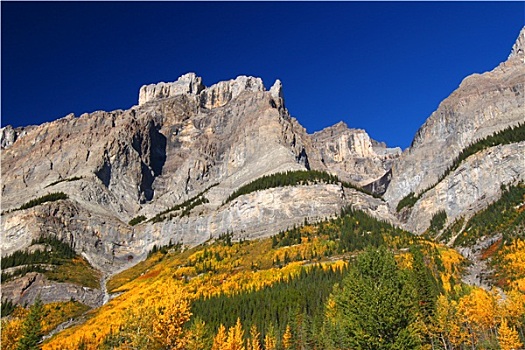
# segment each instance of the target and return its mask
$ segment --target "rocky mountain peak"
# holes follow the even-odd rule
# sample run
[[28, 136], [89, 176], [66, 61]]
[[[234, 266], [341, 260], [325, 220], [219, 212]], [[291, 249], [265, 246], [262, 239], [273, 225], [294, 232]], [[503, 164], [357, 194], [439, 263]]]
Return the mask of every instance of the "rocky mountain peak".
[[282, 85], [281, 81], [278, 78], [270, 89], [270, 94], [271, 92], [272, 97], [277, 98], [283, 98]]
[[516, 41], [512, 48], [511, 52], [509, 56], [509, 59], [516, 57], [520, 58], [523, 63], [525, 63], [525, 27], [523, 27], [520, 32]]
[[349, 128], [345, 122], [341, 121], [334, 125], [317, 132], [312, 135], [312, 139], [315, 149], [318, 150], [321, 161], [330, 171], [336, 173], [342, 180], [353, 182], [361, 185], [365, 185], [381, 177], [389, 171], [394, 161], [400, 156], [401, 152], [400, 148], [387, 148], [385, 144], [371, 139], [365, 130], [359, 129]]
[[[174, 82], [152, 84], [141, 86], [139, 93], [139, 106], [151, 101], [159, 100], [184, 94], [192, 95], [196, 97], [196, 101], [204, 108], [211, 109], [223, 106], [233, 99], [237, 98], [240, 94], [246, 91], [253, 92], [265, 92], [266, 90], [261, 78], [241, 75], [234, 79], [219, 82], [209, 87], [204, 86], [202, 82], [202, 78], [193, 73], [188, 73], [183, 75]], [[269, 91], [273, 99], [276, 100], [277, 104], [282, 105], [283, 94], [282, 93], [282, 82], [278, 78]]]
[[243, 91], [259, 92], [266, 91], [261, 78], [246, 76], [238, 76], [237, 78], [227, 81], [222, 81], [217, 83], [202, 91], [200, 98], [201, 106], [209, 109], [223, 106], [231, 100], [239, 96]]
[[153, 100], [171, 97], [182, 94], [199, 94], [205, 87], [202, 83], [202, 78], [197, 76], [195, 73], [188, 73], [179, 77], [177, 81], [168, 83], [162, 82], [155, 84], [151, 84], [142, 86], [139, 91], [139, 105], [143, 105], [145, 103]]

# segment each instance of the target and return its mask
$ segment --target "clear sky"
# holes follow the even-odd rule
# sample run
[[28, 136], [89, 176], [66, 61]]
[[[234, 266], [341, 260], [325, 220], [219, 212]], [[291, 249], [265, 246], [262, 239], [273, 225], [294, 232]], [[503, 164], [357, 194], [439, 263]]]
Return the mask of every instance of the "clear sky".
[[464, 77], [492, 69], [507, 58], [524, 22], [525, 6], [523, 2], [187, 2], [54, 2], [50, 3], [1, 1], [1, 125], [23, 126], [58, 119], [72, 112], [77, 115], [98, 110], [127, 109], [137, 104], [139, 86], [160, 81], [174, 81], [182, 74], [193, 72], [202, 77], [206, 86], [241, 75], [261, 76], [268, 90], [277, 77], [282, 80], [286, 107], [310, 133], [344, 120], [350, 127], [365, 129], [375, 139], [393, 146], [408, 147], [416, 131], [444, 98], [457, 88]]

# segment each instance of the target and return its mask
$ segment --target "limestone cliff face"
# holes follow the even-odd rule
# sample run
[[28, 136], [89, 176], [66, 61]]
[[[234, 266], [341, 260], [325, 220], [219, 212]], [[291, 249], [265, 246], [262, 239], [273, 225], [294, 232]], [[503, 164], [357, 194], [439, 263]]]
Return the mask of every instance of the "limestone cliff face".
[[[153, 245], [167, 244], [171, 240], [193, 245], [226, 232], [233, 232], [236, 237], [252, 238], [270, 235], [307, 219], [313, 221], [334, 215], [344, 206], [352, 205], [377, 216], [395, 221], [385, 202], [360, 193], [354, 193], [335, 185], [315, 185], [273, 189], [242, 196], [229, 204], [222, 204], [234, 190], [264, 175], [291, 170], [317, 169], [328, 171], [355, 182], [373, 180], [390, 167], [383, 153], [386, 148], [368, 137], [365, 132], [349, 129], [343, 124], [312, 136], [289, 114], [284, 105], [282, 85], [278, 79], [267, 92], [260, 78], [242, 76], [206, 88], [194, 73], [188, 73], [172, 83], [162, 83], [143, 86], [139, 92], [139, 105], [125, 111], [95, 112], [77, 117], [70, 115], [56, 121], [26, 128], [2, 128], [2, 219], [0, 224], [3, 255], [28, 247], [32, 239], [44, 234], [53, 234], [68, 242], [98, 269], [107, 274], [131, 265], [144, 258]], [[138, 214], [149, 218], [204, 191], [207, 202], [196, 207], [186, 217], [177, 215], [157, 223], [148, 222], [132, 227], [126, 223]], [[65, 192], [70, 199], [43, 204], [29, 209], [12, 211], [28, 201], [52, 192]], [[324, 146], [325, 139], [336, 145], [333, 150]]]
[[449, 224], [459, 217], [469, 217], [476, 213], [501, 196], [501, 185], [514, 184], [525, 180], [525, 142], [515, 143], [515, 144], [495, 146], [473, 155], [465, 160], [455, 171], [450, 174], [431, 190], [425, 193], [421, 199], [409, 210], [410, 214], [406, 223], [406, 228], [417, 233], [423, 232], [428, 228], [432, 216], [442, 209], [446, 212]]
[[394, 207], [405, 196], [411, 192], [417, 193], [434, 184], [461, 151], [475, 141], [490, 135], [509, 126], [516, 125], [525, 120], [525, 67], [523, 45], [525, 30], [522, 30], [509, 58], [492, 71], [481, 74], [474, 74], [464, 79], [457, 90], [444, 100], [418, 131], [410, 148], [406, 150], [392, 168], [392, 181], [385, 194], [385, 199]]
[[401, 148], [388, 148], [383, 144], [371, 139], [367, 133], [363, 130], [357, 129], [350, 129], [343, 121], [333, 126], [325, 129], [312, 135], [313, 147], [318, 152], [321, 162], [326, 168], [335, 173], [343, 180], [352, 182], [363, 186], [381, 177], [390, 170], [394, 162], [401, 153]]
[[139, 105], [142, 105], [147, 102], [160, 99], [172, 97], [183, 94], [199, 94], [204, 88], [201, 77], [197, 77], [195, 73], [187, 73], [179, 78], [177, 81], [170, 83], [165, 83], [163, 82], [155, 84], [145, 85], [140, 88], [139, 95]]

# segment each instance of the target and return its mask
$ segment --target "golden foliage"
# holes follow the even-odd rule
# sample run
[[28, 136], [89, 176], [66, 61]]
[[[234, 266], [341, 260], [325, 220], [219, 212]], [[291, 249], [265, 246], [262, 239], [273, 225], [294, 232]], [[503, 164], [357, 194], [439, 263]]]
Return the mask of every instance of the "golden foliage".
[[500, 267], [504, 275], [509, 278], [508, 282], [511, 288], [517, 289], [524, 293], [525, 293], [525, 240], [521, 239], [515, 239], [511, 244], [500, 251], [500, 256], [502, 260], [502, 263]]
[[510, 350], [522, 348], [523, 344], [520, 340], [518, 332], [514, 329], [508, 326], [506, 319], [503, 319], [498, 331], [498, 340], [501, 350]]
[[292, 345], [292, 334], [291, 329], [289, 325], [287, 325], [284, 333], [282, 337], [282, 346], [284, 350], [288, 350], [291, 349]]
[[68, 301], [70, 302], [55, 302], [44, 305], [43, 309], [44, 309], [43, 315], [42, 328], [43, 333], [46, 334], [50, 332], [60, 324], [66, 321], [71, 318], [78, 316], [89, 310], [89, 307], [83, 304], [76, 302]]
[[523, 322], [525, 319], [525, 295], [518, 290], [511, 290], [506, 293], [506, 299], [505, 299], [502, 312], [504, 317], [511, 321], [511, 324], [518, 326], [523, 326]]
[[494, 330], [496, 327], [496, 322], [499, 311], [499, 306], [498, 302], [499, 296], [496, 292], [487, 292], [486, 290], [479, 288], [474, 288], [471, 293], [468, 294], [461, 298], [458, 304], [458, 313], [462, 316], [462, 321], [468, 324], [470, 328], [479, 332], [486, 330]]
[[442, 263], [445, 270], [441, 275], [441, 278], [445, 291], [449, 292], [452, 290], [451, 279], [453, 278], [459, 280], [461, 272], [460, 267], [464, 259], [457, 251], [448, 248], [442, 247], [439, 251]]
[[212, 347], [212, 350], [226, 350], [227, 342], [227, 336], [225, 327], [221, 324], [219, 327], [217, 334], [215, 335]]
[[260, 338], [260, 334], [255, 324], [253, 324], [250, 329], [250, 340], [248, 346], [248, 350], [262, 350], [259, 338]]
[[436, 310], [434, 318], [434, 326], [432, 330], [434, 334], [439, 337], [444, 344], [449, 343], [456, 347], [463, 343], [468, 341], [468, 334], [463, 331], [457, 308], [457, 302], [444, 295], [439, 295], [436, 305]]
[[242, 328], [242, 325], [238, 317], [236, 324], [229, 329], [226, 344], [225, 350], [246, 350], [244, 343], [244, 332]]
[[10, 320], [2, 320], [1, 325], [1, 348], [5, 350], [16, 350], [18, 342], [22, 336], [22, 326], [23, 320], [20, 318], [14, 318]]
[[155, 307], [155, 316], [153, 320], [153, 336], [158, 342], [171, 349], [175, 350], [184, 349], [186, 340], [183, 335], [183, 325], [191, 318], [190, 305], [182, 290], [173, 286], [168, 286], [167, 292], [163, 297], [159, 306]]
[[264, 349], [267, 350], [276, 350], [276, 340], [274, 336], [270, 334], [266, 334], [264, 340]]

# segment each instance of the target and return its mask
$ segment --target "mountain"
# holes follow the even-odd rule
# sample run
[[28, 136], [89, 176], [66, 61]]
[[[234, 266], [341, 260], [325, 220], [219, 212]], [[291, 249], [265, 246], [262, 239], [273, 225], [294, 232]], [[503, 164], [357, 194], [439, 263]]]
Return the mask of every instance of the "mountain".
[[[372, 181], [390, 169], [400, 152], [373, 140], [362, 130], [350, 129], [343, 123], [311, 135], [290, 115], [284, 105], [282, 86], [279, 80], [267, 92], [260, 78], [242, 76], [207, 87], [203, 86], [201, 78], [190, 72], [172, 83], [162, 83], [143, 86], [139, 93], [139, 104], [126, 111], [96, 112], [79, 116], [70, 115], [56, 121], [36, 126], [2, 129], [2, 255], [8, 255], [32, 246], [32, 241], [42, 236], [57, 236], [104, 274], [112, 274], [143, 260], [153, 247], [178, 242], [193, 246], [225, 233], [233, 233], [237, 240], [268, 236], [308, 220], [313, 221], [335, 216], [343, 207], [350, 205], [392, 222], [396, 221], [385, 202], [359, 190], [358, 185]], [[275, 187], [245, 194], [230, 201], [226, 200], [236, 191], [267, 174], [315, 170], [336, 175], [346, 182], [307, 181], [298, 186]], [[61, 200], [46, 200], [48, 195], [62, 194]]]
[[[18, 304], [31, 303], [39, 296], [45, 303], [74, 300], [93, 307], [107, 303], [110, 292], [126, 292], [126, 282], [133, 288], [147, 280], [156, 285], [175, 275], [182, 281], [221, 271], [222, 282], [213, 276], [213, 286], [228, 282], [238, 269], [244, 273], [261, 268], [274, 274], [295, 260], [305, 263], [351, 260], [364, 246], [385, 244], [402, 255], [414, 245], [434, 246], [422, 236], [455, 246], [465, 255], [502, 241], [515, 242], [523, 213], [522, 189], [525, 178], [525, 74], [525, 27], [520, 33], [508, 59], [490, 72], [471, 75], [443, 102], [418, 131], [410, 147], [403, 152], [371, 139], [364, 130], [350, 128], [342, 122], [310, 135], [286, 109], [282, 84], [278, 79], [268, 91], [260, 78], [243, 76], [206, 87], [195, 73], [187, 73], [173, 82], [145, 85], [139, 89], [138, 105], [126, 110], [71, 115], [42, 125], [1, 129], [2, 216], [0, 226], [2, 237], [2, 296]], [[453, 279], [460, 280], [460, 254], [439, 245], [447, 266], [436, 278], [445, 281], [441, 287], [450, 291]], [[497, 207], [507, 214], [493, 233], [479, 229], [479, 221], [486, 222]], [[233, 241], [239, 242], [234, 251], [208, 253], [207, 247], [219, 243], [231, 248]], [[505, 237], [500, 231], [503, 226], [515, 231]], [[251, 249], [239, 248], [247, 240]], [[429, 257], [436, 253], [428, 247]], [[444, 268], [437, 262], [434, 270]]]
[[463, 151], [473, 144], [507, 128], [525, 124], [525, 62], [524, 45], [525, 29], [522, 29], [508, 59], [490, 72], [468, 76], [452, 94], [445, 99], [417, 132], [411, 145], [400, 157], [392, 169], [392, 179], [384, 197], [394, 209], [404, 197], [411, 193], [421, 197], [405, 216], [406, 228], [415, 232], [423, 232], [429, 225], [432, 215], [444, 209], [450, 222], [466, 213], [471, 215], [499, 197], [501, 193], [500, 186], [525, 180], [525, 144], [521, 142], [491, 147], [472, 155], [463, 161], [458, 168], [443, 177], [459, 155]]

